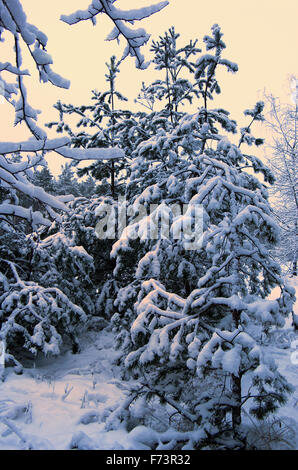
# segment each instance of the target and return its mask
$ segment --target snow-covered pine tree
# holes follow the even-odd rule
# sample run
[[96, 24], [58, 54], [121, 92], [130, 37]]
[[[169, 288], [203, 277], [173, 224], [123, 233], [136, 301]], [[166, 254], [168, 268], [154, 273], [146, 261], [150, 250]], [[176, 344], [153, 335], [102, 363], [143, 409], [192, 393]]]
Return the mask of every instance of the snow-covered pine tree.
[[95, 180], [90, 174], [86, 179], [80, 183], [79, 189], [82, 196], [86, 197], [90, 197], [96, 194], [96, 189], [97, 189]]
[[[251, 123], [240, 131], [239, 144], [233, 144], [222, 134], [218, 125], [226, 131], [235, 134], [238, 126], [222, 108], [211, 109], [209, 102], [220, 89], [216, 76], [217, 69], [222, 66], [233, 72], [237, 71], [237, 65], [222, 57], [225, 46], [219, 26], [214, 24], [211, 36], [204, 36], [207, 52], [196, 61], [195, 74], [203, 103], [196, 114], [183, 116], [172, 132], [164, 133], [163, 150], [170, 160], [173, 141], [176, 145], [177, 171], [170, 168], [167, 174], [165, 164], [159, 180], [145, 188], [135, 199], [131, 212], [140, 219], [133, 220], [113, 247], [112, 254], [117, 257], [116, 275], [134, 267], [135, 278], [119, 292], [115, 305], [118, 311], [113, 318], [125, 356], [124, 366], [138, 382], [139, 386], [133, 385], [134, 392], [121, 408], [112, 413], [108, 426], [112, 425], [114, 417], [126, 419], [135, 401], [145, 396], [150, 400], [154, 396], [185, 418], [195, 430], [199, 427], [204, 430], [195, 446], [205, 446], [206, 442], [215, 444], [218, 437], [230, 431], [236, 436], [240, 436], [242, 408], [251, 401], [250, 413], [261, 419], [284, 403], [291, 387], [277, 369], [273, 359], [267, 356], [258, 340], [263, 327], [283, 325], [285, 316], [291, 311], [295, 291], [284, 283], [279, 265], [270, 257], [269, 249], [278, 240], [278, 228], [272, 217], [266, 184], [273, 181], [272, 172], [258, 159], [249, 153], [242, 152], [243, 143], [256, 144], [261, 143], [251, 135]], [[203, 215], [202, 237], [195, 249], [187, 249], [191, 240], [184, 231], [179, 239], [175, 238], [178, 229], [191, 227], [197, 207], [202, 207]], [[170, 229], [167, 234], [167, 216], [171, 204], [186, 204], [186, 213], [168, 215]], [[254, 109], [245, 112], [253, 121], [262, 120], [263, 103], [257, 103]], [[155, 240], [145, 235], [149, 220], [153, 226], [161, 225], [159, 236]], [[162, 149], [158, 145], [162, 139], [158, 134], [154, 141], [141, 143], [139, 147]], [[266, 298], [276, 284], [281, 288], [280, 298], [273, 301]], [[156, 207], [149, 217], [141, 213], [141, 206], [149, 207], [150, 203], [155, 203]], [[186, 275], [191, 281], [186, 290], [180, 280]], [[260, 177], [250, 172], [251, 166]], [[190, 231], [194, 238], [201, 234]]]
[[80, 192], [79, 183], [75, 177], [73, 167], [68, 163], [62, 166], [61, 171], [61, 172], [58, 177], [56, 185], [56, 194], [67, 194], [72, 195], [76, 197], [80, 195]]
[[156, 69], [165, 71], [165, 76], [163, 80], [157, 80], [146, 90], [146, 94], [154, 96], [154, 98], [160, 101], [165, 100], [166, 104], [164, 108], [168, 111], [171, 123], [175, 125], [179, 119], [178, 109], [179, 105], [183, 105], [185, 101], [192, 103], [193, 97], [199, 97], [199, 91], [197, 88], [197, 82], [191, 83], [185, 75], [185, 70], [193, 74], [194, 70], [194, 64], [191, 60], [192, 56], [202, 51], [196, 47], [197, 41], [191, 41], [183, 47], [178, 48], [177, 41], [181, 35], [175, 32], [175, 28], [171, 27], [163, 36], [160, 36], [158, 41], [153, 40], [151, 50], [154, 54], [153, 62]]
[[[185, 157], [192, 158], [192, 144], [187, 142], [195, 127], [195, 123], [189, 126], [184, 124], [183, 129], [176, 125], [179, 119], [188, 115], [180, 109], [185, 100], [191, 100], [198, 96], [195, 91], [197, 84], [191, 83], [194, 73], [194, 65], [189, 58], [200, 51], [196, 47], [196, 41], [191, 41], [181, 47], [177, 45], [179, 36], [172, 27], [160, 40], [161, 44], [166, 43], [168, 53], [173, 63], [171, 74], [172, 78], [167, 80], [169, 59], [163, 53], [163, 47], [155, 43], [156, 57], [152, 60], [165, 76], [148, 86], [143, 83], [142, 89], [136, 101], [150, 108], [151, 113], [136, 112], [119, 123], [117, 127], [117, 132], [126, 156], [132, 159], [126, 186], [125, 199], [129, 201], [128, 218], [131, 222], [137, 213], [139, 204], [149, 205], [158, 201], [164, 197], [175, 204], [181, 204], [180, 197], [183, 186], [182, 181], [180, 187], [170, 186], [175, 191], [169, 196], [168, 186], [176, 181], [175, 177], [176, 173], [186, 176], [189, 163]], [[146, 247], [142, 246], [135, 240], [134, 247], [116, 258], [118, 265], [114, 273], [114, 277], [118, 284], [124, 286], [119, 294], [118, 307], [128, 320], [126, 326], [130, 324], [132, 306], [121, 300], [127, 295], [133, 303], [136, 299], [137, 286], [141, 283], [134, 275], [137, 262], [147, 251]], [[169, 282], [168, 288], [176, 289], [184, 295], [188, 293], [193, 280], [194, 271], [187, 253], [183, 253], [182, 256], [185, 261], [184, 269], [178, 273], [179, 262], [176, 263], [173, 254], [173, 267], [170, 274], [167, 270], [160, 272], [161, 280], [167, 278]], [[168, 106], [167, 89], [171, 96], [177, 97], [174, 107], [175, 111], [175, 122], [172, 121]], [[157, 182], [163, 182], [158, 187], [158, 194], [151, 194], [151, 190]], [[161, 104], [161, 110], [155, 111], [152, 105], [155, 101]], [[148, 194], [144, 200], [138, 198], [147, 187]], [[177, 83], [182, 84], [179, 92]], [[125, 334], [122, 321], [122, 333]], [[185, 77], [180, 81], [180, 74]], [[98, 213], [102, 210], [99, 206]]]
[[[92, 257], [86, 253], [82, 247], [78, 248], [73, 243], [73, 236], [64, 237], [63, 231], [55, 238], [55, 242], [48, 240], [40, 245], [37, 231], [40, 226], [51, 227], [52, 223], [50, 219], [54, 219], [58, 227], [63, 221], [63, 212], [71, 216], [71, 208], [66, 205], [73, 196], [55, 196], [45, 192], [44, 188], [32, 184], [33, 174], [31, 166], [39, 165], [44, 163], [43, 157], [45, 150], [63, 148], [66, 153], [72, 150], [65, 146], [65, 139], [53, 140], [0, 144], [2, 152], [1, 189], [2, 196], [0, 204], [1, 222], [0, 232], [1, 242], [1, 284], [0, 289], [1, 323], [0, 337], [5, 340], [10, 355], [5, 356], [15, 361], [27, 349], [34, 354], [38, 352], [58, 354], [62, 343], [67, 336], [73, 338], [76, 328], [86, 322], [86, 316], [95, 310], [93, 303], [88, 295], [94, 286], [89, 277], [92, 273], [93, 261]], [[28, 151], [36, 154], [31, 158], [22, 158], [22, 154]], [[73, 286], [77, 286], [77, 292], [73, 292]]]
[[48, 167], [44, 167], [40, 170], [35, 169], [34, 173], [33, 174], [32, 181], [34, 185], [42, 187], [45, 191], [53, 195], [56, 191], [55, 184], [55, 179]]
[[[180, 106], [186, 98], [185, 85], [187, 82], [188, 96], [191, 101], [202, 96], [205, 103], [202, 80], [194, 81], [195, 64], [188, 59], [200, 51], [196, 46], [195, 40], [182, 47], [178, 47], [177, 42], [179, 36], [172, 27], [155, 45], [156, 57], [153, 61], [159, 69], [166, 71], [166, 77], [143, 89], [142, 94], [150, 90], [150, 96], [155, 100], [161, 100], [164, 106], [160, 111], [154, 111], [148, 114], [138, 112], [126, 125], [126, 141], [134, 141], [136, 148], [130, 152], [133, 159], [130, 172], [130, 178], [127, 185], [126, 198], [131, 203], [129, 221], [134, 221], [141, 205], [149, 210], [150, 204], [160, 205], [153, 218], [161, 217], [162, 203], [171, 206], [181, 214], [181, 207], [188, 203], [194, 191], [190, 186], [204, 180], [197, 159], [207, 139], [217, 139], [217, 123], [224, 131], [236, 133], [236, 123], [229, 118], [229, 113], [222, 109], [209, 110], [207, 124], [205, 106], [193, 115], [181, 111]], [[159, 280], [166, 283], [167, 288], [183, 296], [188, 295], [195, 286], [200, 268], [196, 266], [197, 260], [193, 253], [180, 246], [179, 253], [173, 251], [170, 267], [161, 261], [160, 265]], [[118, 241], [113, 248], [113, 255], [117, 254], [117, 265], [115, 273], [121, 280], [133, 280], [134, 267], [148, 251], [148, 245], [152, 246], [151, 240], [139, 244], [138, 239]], [[167, 82], [169, 82], [170, 96], [181, 97], [172, 107], [175, 111], [174, 123], [168, 108], [168, 96], [163, 99], [167, 90]], [[177, 79], [166, 80], [170, 73], [167, 69], [168, 60], [162, 50], [165, 42], [174, 65], [171, 74]], [[207, 87], [217, 91], [214, 76]], [[181, 90], [178, 92], [179, 80], [179, 73], [190, 78], [181, 80]], [[229, 63], [230, 71], [238, 66]], [[162, 85], [164, 92], [162, 97], [159, 93]], [[186, 183], [188, 188], [185, 193]]]
[[[196, 46], [197, 40], [190, 40], [186, 45], [180, 46], [179, 41], [180, 36], [172, 26], [158, 41], [153, 41], [151, 49], [154, 53], [153, 63], [163, 76], [147, 86], [143, 82], [141, 91], [136, 102], [151, 110], [150, 114], [143, 112], [135, 113], [132, 119], [125, 121], [126, 133], [124, 141], [132, 142], [131, 148], [126, 148], [125, 152], [133, 158], [126, 194], [127, 199], [135, 198], [149, 185], [171, 173], [169, 168], [177, 170], [183, 163], [178, 156], [179, 153], [177, 149], [181, 143], [185, 144], [184, 136], [180, 129], [174, 130], [186, 114], [183, 108], [185, 102], [191, 103], [201, 95], [194, 77], [194, 65], [192, 58], [201, 51]], [[184, 144], [182, 152], [186, 153], [186, 146]]]
[[[108, 73], [104, 74], [109, 85], [109, 89], [103, 93], [93, 89], [91, 99], [95, 103], [91, 105], [74, 106], [70, 104], [63, 104], [59, 101], [53, 106], [59, 111], [59, 121], [48, 123], [47, 127], [51, 128], [55, 126], [58, 133], [66, 131], [70, 137], [73, 148], [83, 148], [88, 149], [116, 147], [123, 148], [123, 142], [117, 130], [120, 123], [133, 113], [127, 110], [116, 109], [116, 99], [121, 102], [128, 100], [116, 88], [116, 79], [117, 75], [120, 71], [119, 66], [115, 56], [112, 56], [109, 63], [106, 63]], [[113, 198], [119, 193], [123, 192], [123, 174], [125, 174], [125, 160], [123, 159], [116, 161], [112, 159], [109, 161], [104, 161], [93, 163], [77, 170], [78, 176], [91, 175], [104, 184], [107, 178], [109, 179], [110, 189], [109, 193]], [[75, 115], [79, 117], [77, 128], [87, 128], [91, 130], [95, 129], [94, 134], [88, 133], [84, 130], [75, 133], [66, 120], [66, 115]], [[121, 173], [120, 182], [117, 181]], [[100, 190], [100, 184], [97, 190]]]
[[[60, 222], [56, 221], [49, 227], [45, 227], [33, 232], [21, 223], [12, 225], [10, 218], [0, 223], [0, 257], [1, 279], [0, 288], [1, 326], [0, 335], [6, 342], [11, 359], [21, 362], [26, 350], [32, 353], [31, 358], [39, 352], [46, 354], [59, 354], [61, 347], [71, 347], [75, 353], [80, 349], [79, 335], [84, 329], [94, 324], [97, 327], [102, 327], [110, 317], [113, 307], [111, 298], [115, 297], [117, 292], [117, 283], [111, 278], [115, 263], [109, 255], [114, 240], [101, 240], [97, 238], [95, 228], [99, 218], [95, 213], [104, 198], [89, 197], [79, 197], [68, 203], [68, 213], [61, 216]], [[105, 198], [106, 203], [114, 203], [110, 198]], [[34, 335], [38, 328], [39, 335]]]
[[23, 363], [26, 350], [30, 351], [32, 360], [39, 350], [45, 355], [50, 354], [56, 355], [60, 353], [60, 349], [64, 338], [68, 336], [72, 337], [78, 326], [82, 326], [87, 318], [83, 309], [73, 303], [59, 288], [54, 286], [47, 288], [36, 282], [22, 280], [18, 274], [14, 262], [7, 262], [7, 268], [1, 274], [0, 296], [1, 308], [1, 339], [5, 341], [7, 349], [6, 361], [13, 360], [19, 367], [19, 362]]
[[[0, 267], [1, 275], [0, 288], [1, 322], [0, 337], [7, 343], [7, 359], [15, 362], [18, 371], [26, 355], [26, 350], [31, 352], [32, 360], [38, 352], [58, 354], [62, 344], [68, 336], [71, 340], [78, 326], [83, 326], [93, 302], [86, 301], [91, 282], [87, 287], [83, 277], [92, 273], [92, 260], [71, 246], [70, 239], [63, 238], [61, 232], [59, 239], [51, 245], [48, 240], [41, 242], [32, 214], [32, 209], [27, 209], [23, 207], [19, 209], [29, 214], [27, 221], [23, 216], [19, 217], [17, 209], [12, 215], [9, 213], [2, 217], [0, 223]], [[12, 204], [18, 209], [20, 198], [24, 206], [28, 203], [23, 194], [11, 189], [7, 188], [3, 191], [1, 203], [2, 207]], [[82, 281], [80, 289], [72, 290], [79, 276]], [[39, 217], [37, 221], [48, 222], [39, 211]]]

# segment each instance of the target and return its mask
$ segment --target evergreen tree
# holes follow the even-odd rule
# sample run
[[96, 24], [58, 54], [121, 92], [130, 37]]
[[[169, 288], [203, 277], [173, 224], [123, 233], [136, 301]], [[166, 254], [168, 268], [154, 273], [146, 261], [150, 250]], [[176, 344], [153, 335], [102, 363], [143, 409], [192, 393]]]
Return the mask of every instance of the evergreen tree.
[[[209, 102], [220, 89], [216, 76], [218, 69], [224, 67], [235, 73], [238, 66], [223, 57], [224, 44], [219, 26], [214, 24], [211, 36], [205, 36], [206, 53], [195, 62], [195, 76], [202, 99], [202, 105], [194, 115], [183, 115], [173, 127], [171, 120], [167, 132], [157, 133], [156, 137], [140, 143], [137, 150], [143, 159], [139, 158], [136, 164], [141, 191], [133, 200], [129, 225], [113, 248], [112, 255], [116, 257], [115, 275], [129, 281], [119, 292], [115, 304], [117, 311], [113, 318], [115, 329], [119, 331], [118, 340], [125, 352], [124, 367], [140, 384], [132, 389], [131, 398], [113, 412], [109, 425], [116, 416], [121, 421], [133, 407], [133, 403], [144, 396], [149, 400], [154, 396], [174, 408], [195, 427], [203, 429], [198, 446], [203, 446], [206, 441], [216, 444], [218, 438], [230, 430], [236, 438], [241, 438], [241, 408], [249, 401], [253, 402], [249, 412], [261, 419], [275, 411], [285, 400], [292, 388], [278, 371], [272, 358], [266, 355], [258, 340], [263, 329], [283, 325], [285, 316], [291, 311], [294, 298], [294, 289], [284, 284], [279, 265], [269, 256], [269, 249], [278, 241], [278, 228], [272, 217], [266, 183], [273, 183], [272, 173], [253, 154], [241, 152], [243, 144], [256, 145], [262, 143], [251, 134], [251, 126], [254, 121], [262, 120], [263, 102], [244, 113], [251, 118], [251, 124], [240, 130], [239, 143], [234, 145], [221, 131], [237, 134], [237, 124], [223, 108], [210, 109]], [[146, 173], [148, 166], [144, 152], [166, 155], [153, 182], [149, 179], [146, 187]], [[274, 302], [266, 299], [275, 284], [281, 288], [280, 298]], [[184, 205], [185, 211], [171, 211], [171, 204]], [[202, 226], [195, 217], [199, 206], [202, 211]], [[149, 215], [143, 211], [155, 203], [154, 209]], [[263, 178], [264, 182], [250, 171], [251, 167]], [[135, 272], [133, 278], [124, 272]], [[157, 233], [158, 237], [152, 237], [152, 229]], [[249, 386], [243, 389], [244, 380]]]
[[11, 359], [20, 367], [26, 350], [30, 352], [33, 360], [37, 353], [58, 355], [62, 347], [72, 347], [74, 353], [79, 351], [79, 335], [84, 327], [91, 325], [94, 318], [98, 318], [104, 323], [103, 318], [109, 318], [112, 306], [106, 295], [116, 296], [117, 284], [110, 282], [115, 263], [108, 257], [113, 241], [99, 240], [96, 236], [95, 228], [99, 218], [95, 213], [102, 199], [78, 197], [68, 204], [68, 213], [61, 216], [60, 221], [52, 224], [50, 228], [44, 228], [26, 235], [21, 224], [14, 226], [7, 220], [0, 222], [0, 265], [1, 271], [0, 282], [1, 336], [6, 342]]
[[145, 187], [167, 177], [173, 171], [178, 171], [185, 167], [185, 157], [192, 155], [192, 149], [187, 150], [186, 142], [188, 133], [178, 125], [188, 115], [182, 108], [186, 101], [192, 103], [200, 98], [200, 91], [197, 82], [194, 78], [195, 67], [192, 58], [201, 51], [196, 47], [197, 41], [192, 41], [180, 47], [179, 40], [180, 36], [173, 27], [156, 41], [153, 41], [151, 49], [154, 53], [153, 63], [163, 76], [147, 86], [143, 83], [141, 91], [136, 101], [152, 112], [148, 113], [140, 112], [125, 120], [122, 126], [123, 140], [128, 143], [124, 148], [125, 154], [130, 156], [133, 160], [130, 170], [126, 193], [127, 199], [136, 198]]
[[41, 187], [46, 191], [51, 194], [55, 194], [56, 190], [55, 185], [55, 179], [54, 177], [48, 168], [49, 167], [44, 167], [40, 170], [35, 170], [32, 179], [33, 184], [34, 184]]
[[[97, 148], [122, 147], [122, 142], [117, 133], [117, 127], [118, 123], [131, 113], [129, 111], [117, 110], [115, 106], [116, 98], [120, 101], [128, 101], [121, 93], [116, 90], [115, 85], [117, 75], [120, 71], [119, 66], [115, 56], [111, 56], [110, 63], [106, 63], [109, 72], [105, 76], [110, 88], [104, 92], [92, 91], [92, 99], [95, 103], [88, 106], [76, 106], [63, 104], [59, 101], [54, 107], [59, 111], [60, 121], [47, 124], [48, 127], [56, 126], [57, 132], [67, 131], [71, 139], [74, 147]], [[116, 179], [124, 172], [125, 162], [122, 160], [116, 161], [111, 159], [107, 162], [97, 162], [89, 166], [78, 169], [78, 176], [90, 175], [103, 183], [104, 188], [108, 177], [110, 181], [110, 194], [114, 198], [117, 192], [121, 192], [121, 176], [119, 181]], [[81, 117], [76, 127], [87, 127], [91, 129], [95, 128], [96, 132], [92, 134], [81, 131], [75, 134], [65, 120], [65, 115], [71, 115], [72, 113]]]
[[71, 165], [66, 163], [62, 168], [62, 171], [58, 178], [56, 185], [56, 190], [57, 194], [71, 194], [75, 196], [79, 196], [80, 194], [79, 188], [79, 184], [77, 180], [74, 175], [74, 171]]
[[80, 183], [79, 189], [82, 196], [89, 197], [93, 196], [96, 192], [96, 184], [94, 178], [90, 175], [89, 175], [86, 180]]
[[199, 97], [199, 91], [197, 88], [197, 82], [193, 83], [183, 76], [186, 70], [192, 75], [194, 72], [194, 63], [190, 60], [192, 56], [202, 51], [196, 47], [197, 40], [189, 42], [185, 47], [177, 48], [177, 41], [180, 35], [175, 32], [175, 28], [171, 27], [163, 36], [160, 36], [158, 41], [153, 41], [151, 49], [154, 53], [154, 57], [153, 61], [156, 65], [156, 70], [165, 70], [166, 75], [164, 80], [156, 80], [146, 91], [146, 93], [153, 96], [160, 101], [164, 99], [166, 102], [165, 108], [170, 116], [170, 120], [173, 125], [177, 124], [179, 118], [178, 111], [179, 105], [183, 105], [185, 100], [192, 103], [194, 96]]

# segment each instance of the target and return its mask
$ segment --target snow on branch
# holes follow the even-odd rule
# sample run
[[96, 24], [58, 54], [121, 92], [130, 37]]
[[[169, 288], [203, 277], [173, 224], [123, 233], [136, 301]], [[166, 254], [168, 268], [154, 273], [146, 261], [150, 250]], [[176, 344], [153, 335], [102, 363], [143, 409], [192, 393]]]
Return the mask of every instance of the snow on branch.
[[47, 219], [38, 211], [33, 211], [30, 209], [24, 208], [20, 206], [6, 203], [2, 203], [4, 204], [0, 204], [0, 215], [7, 215], [19, 217], [24, 219], [31, 223], [34, 226], [40, 225], [51, 226], [51, 222]]
[[[0, 33], [7, 32], [13, 36], [14, 44], [15, 65], [8, 61], [0, 64], [0, 75], [1, 93], [7, 101], [15, 107], [16, 113], [15, 125], [22, 122], [26, 124], [30, 131], [37, 139], [41, 139], [45, 138], [44, 132], [36, 124], [38, 111], [31, 108], [27, 100], [27, 94], [23, 79], [24, 75], [30, 75], [29, 70], [22, 70], [22, 46], [24, 45], [29, 52], [34, 64], [38, 71], [40, 80], [45, 83], [50, 82], [54, 85], [63, 88], [69, 88], [70, 82], [64, 79], [57, 74], [53, 72], [50, 66], [53, 62], [51, 57], [46, 50], [48, 37], [36, 27], [27, 22], [27, 17], [19, 0], [0, 0]], [[17, 81], [13, 83], [6, 82], [2, 77], [1, 72], [6, 72], [11, 75], [17, 76]], [[15, 100], [14, 95], [19, 97]]]
[[9, 186], [21, 192], [34, 199], [38, 200], [42, 203], [48, 205], [53, 208], [67, 211], [67, 207], [57, 198], [51, 195], [46, 193], [41, 187], [35, 186], [29, 182], [25, 175], [21, 173], [14, 175], [5, 169], [0, 167], [0, 179], [4, 182]]
[[19, 152], [30, 152], [47, 151], [54, 150], [58, 148], [63, 147], [70, 141], [68, 137], [53, 139], [41, 140], [32, 140], [32, 139], [22, 142], [0, 142], [0, 154], [2, 155], [14, 153]]
[[130, 28], [125, 24], [141, 20], [150, 16], [153, 14], [158, 12], [168, 5], [169, 2], [166, 0], [150, 6], [137, 9], [131, 9], [127, 11], [120, 10], [113, 5], [116, 0], [93, 0], [86, 11], [79, 10], [69, 15], [62, 15], [61, 20], [70, 25], [76, 24], [80, 21], [91, 20], [94, 25], [96, 22], [96, 16], [99, 14], [105, 14], [111, 19], [114, 24], [114, 28], [105, 40], [118, 40], [121, 35], [127, 40], [127, 46], [123, 55], [122, 60], [129, 55], [136, 57], [136, 63], [137, 67], [143, 69], [147, 67], [150, 64], [145, 62], [144, 56], [141, 54], [140, 49], [149, 40], [150, 36], [144, 29], [134, 29]]
[[[30, 181], [30, 170], [38, 165], [44, 165], [44, 155], [46, 152], [53, 151], [67, 158], [78, 160], [107, 160], [120, 159], [125, 157], [124, 152], [118, 148], [109, 148], [73, 149], [68, 147], [69, 138], [59, 138], [50, 140], [30, 140], [22, 142], [4, 142], [0, 143], [0, 178], [2, 186], [7, 188], [11, 188], [29, 196], [33, 200], [38, 200], [46, 210], [51, 219], [60, 220], [60, 215], [54, 211], [69, 211], [65, 203], [69, 201], [69, 196], [54, 196], [47, 193], [40, 187], [33, 185]], [[38, 211], [33, 211], [11, 203], [11, 201], [5, 201], [0, 207], [0, 213], [6, 217], [10, 215], [23, 218], [34, 226], [41, 224], [50, 225], [50, 221]], [[26, 158], [18, 162], [11, 158], [11, 155], [24, 153], [27, 152]]]
[[55, 150], [55, 151], [66, 158], [70, 158], [76, 160], [116, 160], [121, 159], [125, 157], [124, 151], [118, 147], [112, 148], [93, 148], [83, 149], [75, 148], [63, 147]]
[[[62, 339], [61, 334], [65, 331], [72, 332], [76, 329], [76, 325], [82, 325], [86, 320], [86, 315], [83, 309], [72, 302], [61, 290], [56, 287], [50, 287], [46, 288], [39, 285], [32, 281], [22, 281], [17, 272], [13, 262], [9, 262], [15, 282], [10, 277], [2, 276], [0, 279], [0, 289], [1, 321], [0, 338], [5, 340], [7, 345], [11, 346], [14, 340], [14, 336], [16, 332], [20, 333], [23, 337], [25, 342], [24, 346], [34, 354], [41, 350], [45, 355], [50, 354], [56, 355], [59, 354]], [[23, 317], [27, 318], [27, 323], [23, 324]]]
[[[36, 27], [28, 22], [20, 0], [0, 0], [0, 35], [7, 32], [11, 34], [14, 45], [15, 64], [8, 61], [0, 62], [0, 93], [15, 109], [15, 125], [25, 123], [35, 140], [17, 143], [6, 142], [0, 143], [0, 177], [2, 187], [9, 188], [22, 192], [31, 198], [39, 201], [49, 214], [50, 218], [59, 219], [59, 215], [52, 209], [64, 211], [68, 209], [61, 199], [48, 194], [42, 189], [31, 184], [28, 178], [30, 169], [43, 164], [45, 152], [53, 151], [67, 158], [78, 160], [117, 160], [125, 157], [124, 152], [118, 148], [82, 149], [71, 149], [66, 145], [70, 143], [68, 138], [47, 140], [47, 135], [37, 124], [39, 110], [33, 109], [28, 102], [24, 76], [30, 76], [30, 72], [22, 66], [22, 56], [23, 48], [27, 49], [39, 74], [40, 82], [50, 82], [54, 85], [63, 88], [68, 88], [70, 83], [51, 70], [52, 58], [47, 51], [47, 36]], [[159, 11], [167, 5], [168, 1], [161, 2], [156, 5], [135, 10], [121, 11], [113, 6], [114, 0], [94, 0], [86, 12], [77, 12], [69, 16], [63, 16], [61, 19], [69, 24], [73, 24], [84, 19], [94, 19], [98, 13], [103, 13], [110, 17], [115, 26], [111, 39], [117, 39], [121, 34], [126, 38], [128, 45], [124, 56], [131, 55], [136, 56], [137, 64], [140, 68], [145, 68], [144, 58], [140, 52], [140, 47], [148, 41], [149, 36], [143, 29], [135, 30], [128, 28], [125, 23], [143, 19]], [[1, 207], [5, 219], [9, 215], [22, 216], [27, 220], [36, 223], [48, 223], [42, 215], [29, 209], [17, 209], [13, 201], [6, 201]], [[22, 152], [34, 153], [36, 155], [27, 155], [27, 161], [23, 158], [17, 164], [11, 156]], [[9, 83], [2, 77], [3, 73], [13, 77], [13, 83]]]

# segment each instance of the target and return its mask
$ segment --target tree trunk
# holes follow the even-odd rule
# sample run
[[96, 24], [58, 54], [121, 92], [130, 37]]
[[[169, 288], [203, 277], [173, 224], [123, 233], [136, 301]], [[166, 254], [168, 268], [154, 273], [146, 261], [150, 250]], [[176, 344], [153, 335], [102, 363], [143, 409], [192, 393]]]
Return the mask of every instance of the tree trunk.
[[232, 410], [232, 425], [234, 433], [237, 434], [239, 427], [241, 424], [241, 377], [234, 375], [232, 375], [232, 389], [233, 399], [236, 403]]
[[[234, 433], [238, 435], [238, 431], [241, 424], [241, 376], [236, 375], [232, 374], [231, 383], [232, 392], [233, 400], [236, 402], [234, 407], [232, 409], [232, 425]], [[233, 320], [236, 328], [238, 328], [240, 319], [240, 312], [237, 310], [233, 310]]]
[[112, 161], [111, 176], [111, 187], [112, 197], [114, 200], [115, 196], [115, 172], [114, 161]]
[[295, 314], [293, 310], [292, 315], [292, 320], [293, 326], [295, 331], [298, 331], [298, 315]]
[[[298, 223], [296, 219], [295, 222], [295, 230], [294, 247], [294, 252], [292, 268], [292, 276], [297, 276], [297, 248], [298, 230]], [[298, 213], [298, 209], [297, 207], [297, 211]]]

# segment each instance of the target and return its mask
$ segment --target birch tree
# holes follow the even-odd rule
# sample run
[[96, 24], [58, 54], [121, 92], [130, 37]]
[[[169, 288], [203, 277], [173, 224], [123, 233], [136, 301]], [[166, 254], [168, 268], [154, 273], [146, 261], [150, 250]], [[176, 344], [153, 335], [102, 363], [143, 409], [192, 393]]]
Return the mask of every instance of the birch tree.
[[270, 155], [268, 157], [268, 162], [276, 178], [275, 184], [271, 190], [272, 196], [272, 202], [276, 218], [281, 228], [281, 242], [278, 248], [277, 255], [283, 264], [287, 265], [292, 276], [297, 276], [298, 225], [298, 187], [297, 182], [298, 144], [298, 101], [291, 105], [285, 105], [272, 95], [267, 95], [267, 99], [270, 109], [266, 122], [272, 132], [272, 142], [269, 146]]

